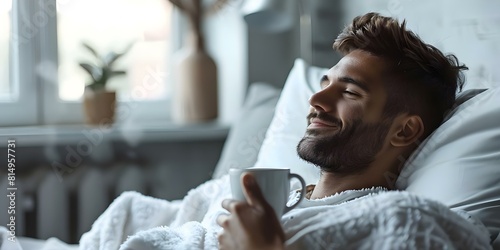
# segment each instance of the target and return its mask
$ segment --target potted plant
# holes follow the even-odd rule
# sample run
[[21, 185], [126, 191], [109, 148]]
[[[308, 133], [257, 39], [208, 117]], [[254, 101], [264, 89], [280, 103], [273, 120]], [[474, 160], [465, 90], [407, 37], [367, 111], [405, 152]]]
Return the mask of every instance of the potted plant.
[[78, 63], [90, 76], [91, 81], [86, 85], [84, 93], [84, 104], [85, 120], [87, 124], [97, 125], [99, 124], [103, 125], [104, 124], [108, 125], [114, 122], [116, 103], [116, 95], [115, 91], [107, 90], [106, 86], [110, 79], [117, 76], [125, 75], [126, 71], [114, 69], [114, 66], [118, 59], [127, 53], [131, 49], [132, 44], [125, 49], [122, 53], [110, 52], [103, 56], [102, 56], [96, 52], [98, 51], [88, 44], [86, 43], [81, 44], [94, 56], [96, 60], [95, 63], [84, 62]]

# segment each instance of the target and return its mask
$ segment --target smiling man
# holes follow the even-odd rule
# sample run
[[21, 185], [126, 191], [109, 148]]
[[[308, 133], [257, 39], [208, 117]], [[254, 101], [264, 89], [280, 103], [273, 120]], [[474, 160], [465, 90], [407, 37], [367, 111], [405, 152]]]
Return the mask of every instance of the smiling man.
[[[428, 201], [418, 199], [405, 192], [388, 191], [394, 186], [386, 176], [399, 174], [403, 161], [416, 149], [417, 145], [439, 126], [446, 111], [452, 107], [457, 90], [462, 88], [463, 82], [461, 71], [467, 68], [459, 63], [454, 55], [445, 55], [436, 48], [424, 42], [395, 19], [381, 16], [375, 13], [368, 13], [353, 20], [336, 39], [333, 46], [344, 57], [320, 79], [321, 89], [309, 99], [311, 109], [307, 119], [308, 127], [304, 137], [297, 146], [297, 152], [301, 158], [318, 166], [322, 176], [316, 185], [309, 186], [306, 198], [296, 209], [278, 219], [263, 197], [252, 176], [246, 174], [242, 180], [246, 190], [247, 202], [225, 200], [222, 204], [231, 214], [219, 216], [218, 222], [224, 229], [219, 236], [220, 249], [280, 249], [293, 246], [302, 249], [318, 248], [318, 241], [325, 249], [339, 249], [364, 247], [380, 249], [400, 249], [410, 245], [424, 248], [465, 247], [461, 241], [449, 235], [462, 234], [448, 222], [441, 222], [435, 215], [441, 213], [453, 213], [441, 204], [426, 205]], [[418, 234], [419, 228], [429, 228], [432, 239]], [[423, 207], [436, 205], [440, 212], [418, 210]], [[405, 241], [397, 237], [397, 230], [404, 231]], [[297, 195], [292, 192], [291, 198], [296, 199]], [[351, 219], [354, 210], [358, 214]], [[419, 241], [424, 238], [428, 244]], [[365, 197], [372, 197], [372, 202]]]
[[[298, 142], [297, 151], [300, 157], [316, 165], [322, 173], [317, 184], [308, 186], [305, 198], [292, 210], [278, 218], [271, 207], [265, 200], [253, 176], [246, 174], [242, 179], [246, 198], [244, 202], [227, 199], [231, 196], [228, 176], [211, 180], [190, 191], [182, 200], [170, 201], [145, 196], [135, 192], [123, 192], [93, 224], [91, 230], [83, 234], [78, 249], [155, 249], [325, 249], [491, 249], [488, 231], [482, 224], [466, 214], [456, 213], [441, 203], [422, 198], [407, 192], [391, 190], [394, 185], [385, 177], [397, 175], [405, 159], [414, 151], [418, 144], [440, 125], [444, 114], [454, 103], [456, 90], [462, 87], [461, 70], [466, 69], [453, 55], [445, 56], [437, 49], [423, 42], [397, 20], [372, 13], [355, 18], [334, 42], [334, 49], [343, 54], [343, 58], [318, 81], [322, 88], [309, 99], [311, 108], [307, 119], [308, 127], [302, 140]], [[295, 203], [302, 194], [293, 190], [290, 194], [290, 202]], [[5, 235], [6, 229], [0, 226], [0, 236]], [[49, 240], [44, 248], [50, 248], [51, 244]]]
[[[377, 186], [389, 187], [384, 177], [384, 173], [397, 171], [395, 165], [386, 161], [396, 155], [401, 155], [403, 147], [389, 147], [398, 139], [398, 144], [410, 145], [423, 134], [424, 127], [420, 117], [406, 112], [394, 117], [385, 116], [383, 112], [387, 97], [382, 73], [388, 65], [381, 62], [379, 57], [367, 51], [356, 49], [344, 56], [337, 65], [331, 68], [321, 80], [322, 90], [312, 96], [310, 100], [311, 111], [308, 117], [309, 125], [305, 136], [298, 145], [298, 152], [300, 157], [320, 167], [323, 173], [320, 184], [314, 189], [311, 198], [319, 198], [328, 196], [344, 190], [355, 189]], [[401, 129], [406, 129], [405, 134], [398, 134]]]

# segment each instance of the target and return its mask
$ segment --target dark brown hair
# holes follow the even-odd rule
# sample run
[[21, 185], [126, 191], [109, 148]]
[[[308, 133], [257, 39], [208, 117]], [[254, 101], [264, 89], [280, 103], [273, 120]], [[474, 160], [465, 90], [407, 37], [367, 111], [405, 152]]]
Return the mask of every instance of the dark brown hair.
[[464, 65], [460, 65], [457, 58], [453, 55], [445, 55], [435, 47], [425, 43], [414, 33], [406, 29], [406, 21], [399, 23], [396, 19], [382, 16], [377, 13], [370, 13], [356, 17], [351, 24], [344, 29], [334, 42], [333, 47], [345, 55], [356, 49], [364, 50], [385, 59], [388, 65], [387, 72], [383, 72], [388, 97], [383, 113], [388, 117], [393, 117], [398, 114], [407, 112], [421, 116], [425, 127], [424, 137], [429, 134], [440, 125], [445, 114], [453, 105], [457, 88], [461, 91], [464, 81], [462, 70], [469, 69]]

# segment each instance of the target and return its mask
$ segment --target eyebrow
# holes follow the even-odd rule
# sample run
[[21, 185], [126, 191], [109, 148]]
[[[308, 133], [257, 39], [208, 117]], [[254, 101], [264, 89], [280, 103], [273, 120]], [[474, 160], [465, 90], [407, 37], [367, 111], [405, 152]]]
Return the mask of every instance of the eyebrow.
[[364, 90], [364, 91], [369, 92], [369, 87], [364, 83], [358, 80], [356, 80], [350, 77], [340, 77], [337, 79], [341, 82], [350, 83], [355, 85], [359, 87]]
[[[343, 76], [345, 77], [340, 77], [337, 79], [341, 82], [346, 83], [350, 83], [355, 85], [359, 87], [364, 90], [364, 91], [369, 92], [369, 87], [364, 83], [358, 80], [352, 79], [354, 78]], [[320, 81], [320, 83], [322, 83], [326, 81], [329, 82], [328, 76], [327, 75], [323, 75]]]

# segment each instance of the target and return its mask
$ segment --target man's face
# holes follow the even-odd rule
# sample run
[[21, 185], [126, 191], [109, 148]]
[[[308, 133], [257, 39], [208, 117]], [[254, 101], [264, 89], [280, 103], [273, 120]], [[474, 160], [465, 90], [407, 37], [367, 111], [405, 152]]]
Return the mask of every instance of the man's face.
[[324, 171], [346, 174], [361, 172], [373, 161], [383, 145], [392, 121], [382, 119], [383, 110], [386, 99], [386, 92], [383, 85], [382, 78], [385, 65], [382, 59], [367, 52], [359, 50], [355, 50], [343, 57], [338, 64], [331, 68], [321, 80], [322, 90], [310, 97], [311, 110], [308, 116], [308, 127], [305, 135], [298, 145], [297, 149], [300, 157], [318, 166]]

